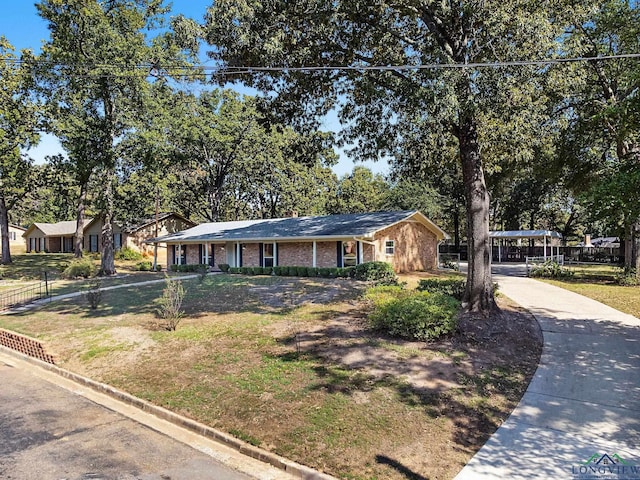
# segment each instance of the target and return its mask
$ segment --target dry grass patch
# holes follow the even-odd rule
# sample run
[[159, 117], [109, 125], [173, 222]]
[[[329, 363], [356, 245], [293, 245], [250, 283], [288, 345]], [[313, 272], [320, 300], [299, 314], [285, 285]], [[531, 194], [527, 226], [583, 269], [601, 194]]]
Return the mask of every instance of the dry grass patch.
[[537, 365], [541, 347], [534, 319], [506, 304], [501, 314], [489, 320], [464, 318], [459, 334], [436, 343], [407, 342], [385, 337], [369, 329], [359, 299], [363, 285], [344, 280], [219, 275], [207, 278], [201, 286], [195, 281], [185, 282], [187, 293], [184, 304], [187, 314], [175, 333], [154, 329], [156, 304], [162, 285], [107, 292], [96, 312], [76, 299], [59, 303], [39, 312], [0, 318], [0, 323], [41, 338], [57, 353], [63, 367], [86, 374], [162, 406], [232, 434], [248, 442], [345, 479], [452, 478], [515, 407]]

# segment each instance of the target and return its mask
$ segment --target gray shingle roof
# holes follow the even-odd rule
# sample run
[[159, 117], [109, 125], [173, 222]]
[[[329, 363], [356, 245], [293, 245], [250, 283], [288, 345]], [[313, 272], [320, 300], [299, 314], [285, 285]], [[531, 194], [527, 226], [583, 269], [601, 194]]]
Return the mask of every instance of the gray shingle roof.
[[[54, 223], [34, 223], [32, 226], [38, 229], [43, 232], [46, 237], [55, 236], [71, 236], [75, 235], [76, 231], [76, 221], [74, 220], [72, 221], [65, 221]], [[85, 228], [92, 220], [90, 217], [89, 219], [85, 219], [84, 226]]]
[[[331, 238], [372, 237], [375, 232], [420, 213], [415, 211], [401, 211], [399, 212], [383, 212], [302, 217], [208, 223], [199, 225], [190, 229], [154, 239], [149, 241], [167, 242], [174, 243], [178, 242], [243, 241], [298, 239]], [[444, 236], [447, 235], [432, 223], [434, 228]]]

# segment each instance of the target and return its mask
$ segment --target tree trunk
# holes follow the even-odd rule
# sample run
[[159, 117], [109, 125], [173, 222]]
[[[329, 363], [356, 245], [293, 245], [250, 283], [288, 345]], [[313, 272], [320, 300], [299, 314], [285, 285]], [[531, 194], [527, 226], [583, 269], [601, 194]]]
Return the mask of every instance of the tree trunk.
[[9, 241], [9, 230], [8, 211], [5, 200], [4, 195], [0, 194], [0, 220], [1, 248], [2, 252], [1, 257], [1, 263], [6, 265], [12, 263]]
[[454, 245], [456, 253], [460, 253], [460, 212], [458, 206], [456, 206], [453, 213], [454, 236]]
[[472, 113], [466, 113], [461, 119], [459, 130], [459, 139], [461, 163], [467, 208], [467, 219], [468, 269], [466, 290], [463, 299], [463, 306], [466, 311], [482, 313], [487, 316], [495, 306], [491, 273], [491, 250], [489, 232], [489, 210], [490, 206], [489, 197], [485, 182], [479, 146], [476, 120]]
[[87, 185], [83, 183], [80, 187], [80, 195], [77, 208], [76, 227], [74, 251], [74, 256], [77, 258], [82, 258], [83, 254], [83, 245], [84, 229], [85, 213], [87, 193]]
[[113, 187], [115, 172], [110, 168], [105, 176], [106, 183], [105, 188], [104, 209], [102, 213], [103, 224], [101, 233], [102, 243], [100, 276], [108, 276], [116, 274], [114, 257], [113, 234], [114, 195], [113, 192]]
[[631, 230], [632, 235], [631, 238], [631, 251], [632, 249], [631, 258], [631, 265], [635, 272], [636, 276], [640, 279], [640, 218], [632, 225]]

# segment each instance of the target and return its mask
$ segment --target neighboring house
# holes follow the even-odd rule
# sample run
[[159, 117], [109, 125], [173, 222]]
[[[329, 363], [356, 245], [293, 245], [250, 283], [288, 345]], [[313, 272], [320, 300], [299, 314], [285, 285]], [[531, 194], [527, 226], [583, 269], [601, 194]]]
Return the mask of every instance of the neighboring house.
[[[142, 252], [153, 253], [153, 247], [146, 242], [151, 238], [172, 234], [194, 227], [196, 223], [174, 212], [167, 212], [163, 213], [159, 213], [157, 219], [155, 215], [144, 220], [135, 225], [122, 228], [125, 235], [124, 245]], [[160, 247], [166, 249], [166, 245], [160, 245]], [[156, 220], [157, 222], [157, 232], [156, 229]]]
[[[150, 246], [146, 241], [151, 238], [174, 233], [190, 228], [197, 224], [176, 213], [170, 212], [158, 213], [157, 224], [158, 231], [156, 235], [156, 219], [155, 215], [134, 225], [124, 226], [114, 223], [113, 227], [114, 243], [114, 247], [116, 250], [124, 247], [128, 247], [141, 253], [153, 254], [153, 246]], [[85, 227], [84, 234], [84, 243], [86, 251], [97, 252], [102, 250], [102, 242], [101, 233], [103, 224], [101, 220], [96, 218]], [[165, 249], [164, 252], [166, 252], [166, 245], [163, 244], [158, 247]], [[166, 254], [161, 252], [161, 256], [166, 256]]]
[[390, 263], [397, 272], [437, 269], [438, 244], [448, 236], [423, 214], [417, 211], [403, 211], [287, 218], [210, 223], [202, 224], [187, 230], [153, 239], [149, 243], [162, 242], [168, 245], [168, 264], [207, 264], [211, 266], [226, 264], [233, 266], [276, 266], [345, 267], [369, 261], [385, 261]]
[[[23, 236], [26, 240], [27, 252], [69, 253], [74, 252], [76, 227], [76, 221], [65, 221], [54, 223], [34, 223], [24, 232]], [[92, 221], [88, 218], [85, 222], [85, 227]]]
[[[169, 234], [192, 227], [195, 223], [176, 213], [163, 213], [158, 215], [158, 235], [156, 235], [156, 220], [155, 216], [136, 225], [127, 227], [114, 223], [113, 228], [113, 242], [116, 250], [126, 246], [143, 253], [152, 248], [144, 241], [155, 236]], [[55, 223], [35, 223], [22, 235], [26, 238], [27, 252], [38, 252], [65, 253], [74, 251], [76, 224], [74, 220]], [[98, 217], [86, 219], [83, 230], [83, 249], [89, 252], [100, 252], [102, 248], [102, 232], [103, 222]]]
[[25, 246], [25, 240], [22, 235], [26, 232], [25, 228], [15, 225], [9, 224], [9, 243], [10, 247], [17, 246]]

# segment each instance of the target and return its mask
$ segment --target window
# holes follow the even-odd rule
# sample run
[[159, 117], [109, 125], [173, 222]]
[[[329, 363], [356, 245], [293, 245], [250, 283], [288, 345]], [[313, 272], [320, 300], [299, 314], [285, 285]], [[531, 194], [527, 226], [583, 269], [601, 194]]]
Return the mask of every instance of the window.
[[113, 236], [114, 250], [118, 250], [122, 248], [122, 234], [120, 233], [115, 233]]
[[353, 266], [357, 265], [357, 241], [343, 241], [342, 244], [342, 251], [343, 267]]
[[201, 255], [200, 264], [207, 264], [210, 266], [215, 266], [214, 249], [214, 244], [200, 244], [199, 248]]
[[89, 251], [92, 252], [97, 252], [98, 250], [98, 235], [89, 235]]
[[185, 265], [187, 263], [186, 260], [186, 245], [174, 245], [174, 249], [173, 262], [175, 264]]
[[16, 239], [16, 232], [9, 232], [9, 237], [10, 241], [15, 241]]
[[394, 255], [395, 251], [395, 241], [393, 240], [389, 240], [385, 242], [385, 254], [388, 255]]
[[274, 243], [264, 243], [263, 246], [263, 262], [262, 267], [273, 267], [275, 262], [274, 261]]

